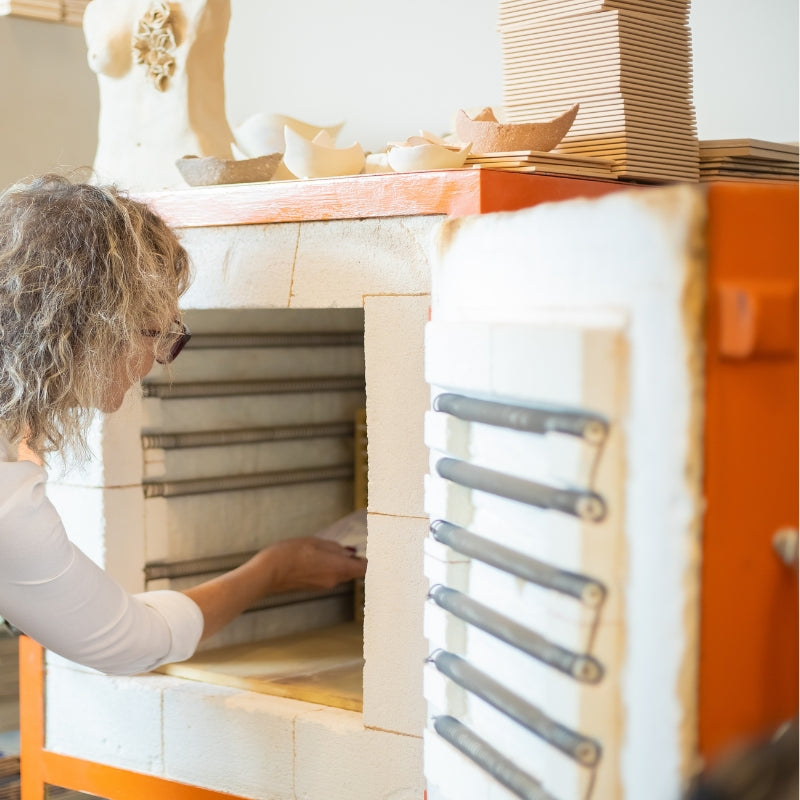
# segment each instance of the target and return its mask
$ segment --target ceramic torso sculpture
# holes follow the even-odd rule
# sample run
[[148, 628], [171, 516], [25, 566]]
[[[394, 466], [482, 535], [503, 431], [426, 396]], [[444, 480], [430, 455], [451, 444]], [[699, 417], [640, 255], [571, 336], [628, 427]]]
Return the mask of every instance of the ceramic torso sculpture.
[[184, 155], [231, 157], [232, 133], [227, 121], [224, 105], [224, 48], [230, 16], [230, 0], [186, 0], [168, 3], [149, 0], [93, 0], [87, 5], [83, 25], [90, 67], [98, 76], [100, 107], [98, 143], [94, 166], [98, 181], [112, 181], [131, 189], [150, 190], [186, 186], [174, 162]]

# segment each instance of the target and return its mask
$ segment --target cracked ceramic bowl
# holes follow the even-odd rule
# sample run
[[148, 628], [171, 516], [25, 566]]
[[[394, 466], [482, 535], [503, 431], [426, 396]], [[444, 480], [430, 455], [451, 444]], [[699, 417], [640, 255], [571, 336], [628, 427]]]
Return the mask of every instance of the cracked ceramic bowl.
[[345, 122], [327, 126], [317, 126], [289, 116], [265, 112], [259, 112], [249, 117], [233, 131], [236, 144], [241, 152], [250, 158], [276, 152], [285, 152], [285, 141], [284, 128], [288, 127], [304, 138], [311, 140], [323, 130], [335, 141]]
[[366, 157], [362, 147], [357, 143], [345, 148], [337, 148], [333, 140], [326, 131], [319, 132], [311, 141], [293, 130], [287, 125], [284, 129], [286, 147], [283, 157], [286, 168], [298, 178], [317, 178], [342, 176], [359, 174], [365, 169]]
[[579, 109], [579, 104], [575, 104], [560, 116], [548, 122], [524, 123], [500, 123], [490, 108], [485, 108], [474, 117], [470, 117], [463, 109], [458, 111], [455, 121], [455, 135], [461, 142], [472, 142], [472, 152], [479, 154], [498, 152], [531, 151], [546, 152], [552, 150], [566, 136], [576, 117]]
[[191, 186], [198, 186], [269, 181], [273, 176], [282, 158], [281, 152], [255, 158], [240, 160], [208, 156], [204, 157], [189, 155], [176, 160], [176, 166], [187, 184]]
[[390, 147], [387, 157], [389, 166], [396, 172], [407, 172], [440, 169], [455, 169], [463, 166], [470, 151], [471, 144], [467, 144], [460, 148], [454, 148], [421, 139], [413, 136], [407, 143]]

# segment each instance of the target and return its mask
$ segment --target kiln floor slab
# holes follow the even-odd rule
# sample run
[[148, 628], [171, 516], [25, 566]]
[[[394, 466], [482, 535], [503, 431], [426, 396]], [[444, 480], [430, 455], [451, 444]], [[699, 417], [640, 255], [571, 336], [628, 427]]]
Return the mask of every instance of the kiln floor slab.
[[363, 631], [359, 624], [352, 622], [335, 626], [263, 641], [204, 651], [186, 661], [161, 667], [158, 671], [172, 676], [316, 703], [349, 710], [362, 711]]

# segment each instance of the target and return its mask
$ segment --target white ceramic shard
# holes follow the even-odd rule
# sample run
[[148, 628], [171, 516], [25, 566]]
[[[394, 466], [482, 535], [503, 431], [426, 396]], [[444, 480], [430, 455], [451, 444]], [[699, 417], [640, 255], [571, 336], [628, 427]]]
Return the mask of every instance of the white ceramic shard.
[[388, 152], [381, 152], [379, 153], [371, 153], [366, 156], [366, 160], [364, 170], [365, 173], [391, 173], [393, 170], [388, 161]]
[[188, 185], [195, 186], [258, 182], [263, 182], [271, 180], [282, 157], [281, 152], [255, 158], [239, 160], [213, 157], [184, 156], [176, 161], [176, 166]]
[[454, 141], [443, 138], [421, 128], [419, 134], [421, 139], [424, 139], [431, 143], [438, 144], [444, 146], [453, 146], [456, 144]]
[[321, 131], [325, 131], [335, 141], [345, 122], [327, 126], [318, 126], [284, 115], [266, 112], [260, 112], [251, 116], [234, 129], [234, 136], [237, 147], [250, 158], [276, 152], [284, 153], [285, 147], [284, 127], [287, 127], [310, 141]]
[[530, 151], [547, 152], [556, 146], [565, 136], [576, 118], [580, 104], [575, 104], [560, 116], [548, 122], [534, 123], [502, 123], [497, 120], [491, 108], [485, 108], [474, 117], [470, 117], [463, 109], [457, 113], [455, 121], [455, 132], [458, 139], [463, 142], [472, 142], [474, 152], [479, 154], [497, 152]]
[[434, 143], [419, 137], [412, 137], [406, 144], [391, 147], [388, 152], [388, 163], [395, 172], [406, 172], [437, 169], [452, 169], [462, 167], [470, 151], [471, 144], [469, 143], [460, 148], [455, 148], [442, 144]]
[[362, 172], [367, 161], [361, 145], [357, 143], [345, 148], [337, 148], [333, 139], [326, 131], [321, 131], [311, 141], [294, 131], [288, 125], [284, 127], [286, 147], [284, 154], [284, 163], [290, 172], [300, 178], [315, 178], [354, 175]]

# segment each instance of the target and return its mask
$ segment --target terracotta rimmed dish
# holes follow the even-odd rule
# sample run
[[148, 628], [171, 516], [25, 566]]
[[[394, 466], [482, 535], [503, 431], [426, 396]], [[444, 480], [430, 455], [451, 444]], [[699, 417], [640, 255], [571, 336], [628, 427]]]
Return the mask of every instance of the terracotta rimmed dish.
[[577, 115], [580, 106], [576, 103], [568, 110], [549, 122], [531, 123], [502, 123], [497, 120], [491, 108], [485, 108], [474, 117], [470, 117], [463, 109], [457, 113], [455, 123], [455, 135], [461, 142], [472, 142], [472, 151], [478, 153], [505, 152], [527, 150], [546, 152], [554, 148], [564, 137], [570, 129]]
[[203, 157], [188, 155], [176, 160], [176, 166], [187, 184], [191, 186], [199, 186], [269, 181], [273, 176], [282, 158], [282, 153], [275, 153], [264, 156], [241, 160], [207, 156]]

